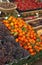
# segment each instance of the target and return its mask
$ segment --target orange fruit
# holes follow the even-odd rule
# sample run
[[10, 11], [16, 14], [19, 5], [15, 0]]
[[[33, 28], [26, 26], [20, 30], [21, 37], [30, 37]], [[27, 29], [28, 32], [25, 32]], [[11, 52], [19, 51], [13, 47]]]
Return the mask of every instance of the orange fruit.
[[30, 46], [31, 45], [28, 41], [27, 45]]
[[29, 52], [32, 53], [33, 51], [32, 47], [30, 50], [29, 48]]
[[13, 16], [11, 16], [7, 19], [10, 21], [12, 20]]
[[27, 47], [30, 49], [32, 49], [32, 46], [30, 45]]
[[19, 41], [17, 37], [16, 40], [17, 43]]
[[14, 29], [11, 29], [11, 32], [14, 32]]
[[17, 32], [16, 28], [15, 30], [14, 28], [14, 32]]
[[39, 52], [40, 50], [39, 46], [35, 46], [35, 48], [34, 46], [35, 50]]
[[23, 33], [24, 36], [25, 34], [25, 32], [21, 32]]
[[22, 36], [21, 39], [22, 42], [24, 40]]
[[31, 55], [35, 55], [36, 53], [37, 52], [32, 52]]
[[27, 50], [28, 48], [28, 46], [23, 46], [23, 48]]
[[21, 34], [20, 32], [19, 36], [23, 36], [22, 32]]
[[6, 25], [7, 28], [9, 25], [8, 23], [4, 25]]
[[23, 46], [21, 42], [20, 44], [21, 48]]
[[17, 28], [18, 28], [18, 25], [15, 24], [14, 27]]
[[4, 24], [7, 24], [8, 22], [8, 20], [3, 20]]
[[12, 27], [14, 25], [12, 21], [10, 24]]
[[29, 36], [32, 38], [35, 36], [31, 35]]
[[8, 29], [11, 30], [11, 28], [12, 27], [8, 26]]

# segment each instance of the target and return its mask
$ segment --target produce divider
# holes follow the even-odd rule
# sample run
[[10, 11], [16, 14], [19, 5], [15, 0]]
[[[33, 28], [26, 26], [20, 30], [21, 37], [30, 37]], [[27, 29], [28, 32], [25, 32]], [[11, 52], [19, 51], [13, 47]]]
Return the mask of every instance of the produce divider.
[[32, 22], [35, 21], [42, 19], [42, 17], [38, 17], [38, 18], [26, 21], [26, 23]]
[[25, 12], [18, 13], [21, 15], [26, 15], [24, 14], [33, 15], [31, 14], [35, 15], [36, 13], [41, 14], [42, 14], [42, 8], [41, 10], [37, 10], [31, 11], [27, 12], [29, 11]]

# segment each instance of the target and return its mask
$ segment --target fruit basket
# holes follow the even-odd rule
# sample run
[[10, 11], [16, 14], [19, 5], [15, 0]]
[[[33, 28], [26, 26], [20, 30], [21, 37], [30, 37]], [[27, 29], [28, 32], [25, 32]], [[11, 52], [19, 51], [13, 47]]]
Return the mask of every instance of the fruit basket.
[[15, 3], [14, 4], [9, 2], [0, 2], [0, 11], [5, 12], [7, 13], [8, 11], [8, 13], [14, 11], [17, 7]]

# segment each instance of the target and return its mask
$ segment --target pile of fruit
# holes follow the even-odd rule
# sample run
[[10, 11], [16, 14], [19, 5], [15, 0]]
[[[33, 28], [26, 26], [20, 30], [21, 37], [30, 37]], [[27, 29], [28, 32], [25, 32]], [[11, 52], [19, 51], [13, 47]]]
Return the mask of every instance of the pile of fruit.
[[16, 0], [17, 4], [18, 11], [19, 10], [23, 11], [27, 10], [31, 10], [39, 8], [42, 8], [42, 2], [38, 2], [37, 0], [31, 0], [33, 1], [29, 0]]
[[41, 49], [42, 51], [42, 42], [39, 38], [37, 34], [32, 27], [23, 20], [20, 18], [16, 18], [12, 16], [11, 15], [8, 19], [3, 21], [3, 22], [8, 29], [9, 29], [11, 34], [14, 35], [16, 42], [18, 42], [20, 46], [24, 48], [25, 49], [30, 52], [31, 55], [35, 55], [37, 51], [38, 53]]

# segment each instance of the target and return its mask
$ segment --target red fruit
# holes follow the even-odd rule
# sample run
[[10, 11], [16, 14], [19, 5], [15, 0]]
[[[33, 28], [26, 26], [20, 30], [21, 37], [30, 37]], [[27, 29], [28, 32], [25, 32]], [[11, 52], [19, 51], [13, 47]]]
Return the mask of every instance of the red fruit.
[[42, 8], [42, 3], [35, 2], [35, 0], [30, 1], [32, 0], [15, 0], [18, 1], [18, 6], [17, 6], [19, 10], [23, 10], [21, 11], [25, 10], [36, 9], [39, 7], [40, 8]]

